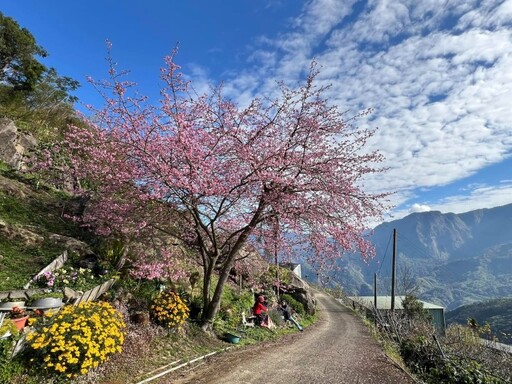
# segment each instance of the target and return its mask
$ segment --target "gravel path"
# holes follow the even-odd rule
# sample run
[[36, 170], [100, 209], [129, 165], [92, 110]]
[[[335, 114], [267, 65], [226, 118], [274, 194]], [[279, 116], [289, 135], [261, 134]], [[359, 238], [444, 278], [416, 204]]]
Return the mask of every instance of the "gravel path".
[[158, 383], [231, 384], [247, 383], [284, 384], [319, 384], [360, 383], [391, 384], [414, 383], [412, 379], [385, 356], [379, 345], [359, 319], [347, 308], [341, 305], [334, 299], [319, 292], [316, 296], [320, 313], [320, 319], [314, 326], [306, 328], [304, 332], [291, 335], [277, 342], [233, 350], [210, 358], [208, 362], [188, 372], [182, 372], [180, 377], [168, 377]]

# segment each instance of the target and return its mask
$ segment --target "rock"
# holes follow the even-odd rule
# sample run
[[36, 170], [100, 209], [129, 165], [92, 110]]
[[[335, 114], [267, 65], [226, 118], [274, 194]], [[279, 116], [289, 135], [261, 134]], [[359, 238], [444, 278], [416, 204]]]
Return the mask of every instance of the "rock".
[[43, 236], [28, 229], [24, 228], [16, 228], [14, 238], [16, 238], [28, 245], [36, 245], [41, 244], [45, 241]]
[[29, 246], [41, 244], [44, 242], [44, 237], [41, 235], [25, 227], [18, 226], [6, 224], [5, 222], [0, 222], [0, 234], [10, 239], [15, 239], [24, 243], [24, 244]]
[[54, 243], [62, 245], [64, 248], [70, 252], [74, 252], [81, 256], [93, 254], [91, 247], [86, 243], [79, 240], [75, 238], [61, 235], [57, 234], [51, 234], [49, 238]]
[[30, 192], [27, 186], [23, 184], [9, 179], [4, 177], [0, 177], [0, 189], [4, 194], [20, 199], [25, 199]]
[[24, 156], [33, 148], [37, 145], [37, 140], [31, 136], [21, 133], [12, 121], [3, 117], [0, 121], [0, 159], [4, 161], [16, 169], [24, 169]]
[[82, 293], [76, 291], [67, 287], [64, 287], [63, 292], [65, 301], [74, 300], [82, 296]]
[[297, 276], [292, 274], [292, 280], [291, 284], [287, 286], [287, 293], [291, 295], [294, 299], [303, 304], [306, 312], [311, 315], [315, 314], [316, 308], [316, 300], [312, 294], [312, 290], [308, 284]]

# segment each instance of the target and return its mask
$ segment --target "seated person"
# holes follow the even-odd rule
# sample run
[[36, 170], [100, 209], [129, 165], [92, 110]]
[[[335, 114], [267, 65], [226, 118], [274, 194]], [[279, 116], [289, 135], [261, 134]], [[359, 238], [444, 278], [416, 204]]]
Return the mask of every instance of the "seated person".
[[282, 311], [285, 322], [289, 322], [288, 321], [292, 323], [296, 326], [299, 331], [303, 331], [303, 329], [301, 325], [294, 319], [291, 313], [291, 309], [286, 302], [287, 301], [282, 301], [282, 302], [279, 308]]
[[265, 313], [269, 311], [268, 310], [266, 306], [264, 304], [264, 296], [260, 295], [261, 296], [258, 296], [256, 301], [252, 309], [253, 316], [255, 316], [255, 321], [256, 325], [260, 326], [264, 326], [269, 323], [268, 322], [268, 315]]

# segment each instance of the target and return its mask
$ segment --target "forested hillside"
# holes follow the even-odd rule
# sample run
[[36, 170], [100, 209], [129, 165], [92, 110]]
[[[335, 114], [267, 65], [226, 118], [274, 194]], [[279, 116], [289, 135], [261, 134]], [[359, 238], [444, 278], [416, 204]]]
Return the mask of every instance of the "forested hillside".
[[468, 324], [468, 319], [474, 319], [478, 324], [482, 325], [486, 322], [490, 324], [491, 336], [496, 336], [501, 342], [512, 343], [512, 297], [504, 298], [486, 301], [463, 306], [446, 313], [446, 320], [448, 324], [451, 323]]

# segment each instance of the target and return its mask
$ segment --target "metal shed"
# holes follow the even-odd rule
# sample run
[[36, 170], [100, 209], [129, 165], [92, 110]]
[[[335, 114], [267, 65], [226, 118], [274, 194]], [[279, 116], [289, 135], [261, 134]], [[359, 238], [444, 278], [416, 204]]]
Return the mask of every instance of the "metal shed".
[[[444, 333], [446, 326], [444, 310], [444, 307], [423, 301], [419, 299], [417, 300], [423, 304], [423, 308], [431, 315], [433, 324], [440, 333]], [[374, 296], [353, 296], [348, 298], [353, 302], [353, 306], [358, 304], [369, 309], [374, 309]], [[377, 310], [391, 310], [391, 296], [377, 296]], [[405, 296], [395, 296], [395, 310], [403, 310], [402, 302], [405, 298]]]

